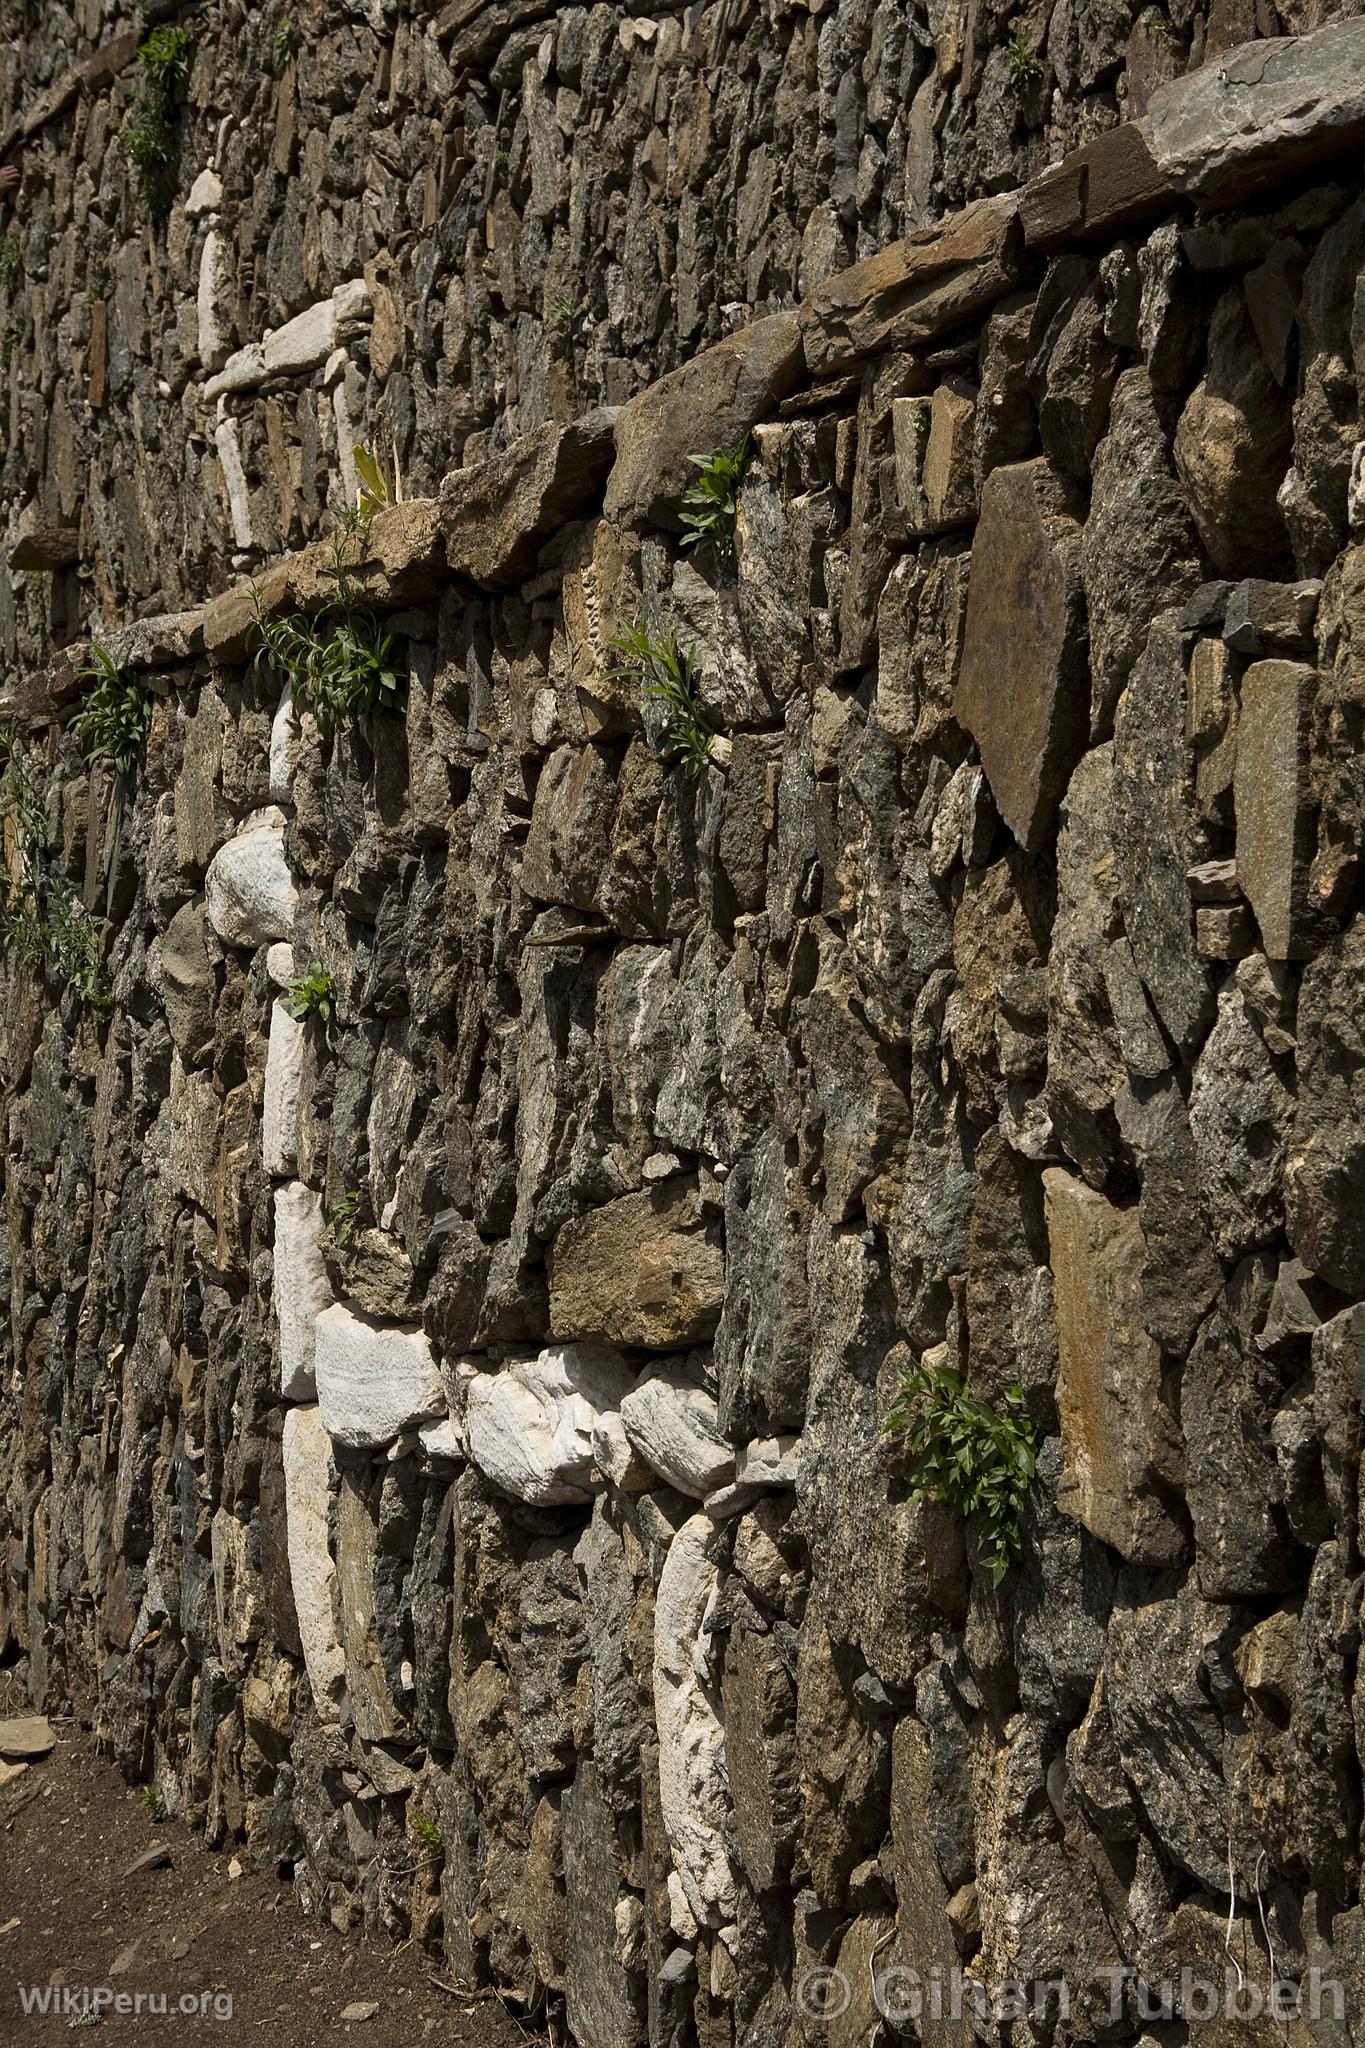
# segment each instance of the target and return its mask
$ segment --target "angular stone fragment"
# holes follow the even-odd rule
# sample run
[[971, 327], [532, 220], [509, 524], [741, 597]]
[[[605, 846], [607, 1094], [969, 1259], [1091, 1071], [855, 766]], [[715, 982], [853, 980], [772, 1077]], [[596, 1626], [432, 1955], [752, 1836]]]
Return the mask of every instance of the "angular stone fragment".
[[594, 1481], [594, 1431], [607, 1415], [619, 1409], [634, 1381], [621, 1355], [609, 1346], [585, 1343], [549, 1347], [534, 1359], [509, 1361], [498, 1372], [480, 1373], [470, 1381], [467, 1397], [466, 1433], [469, 1455], [495, 1486], [516, 1498], [538, 1506], [588, 1501]]
[[1059, 1168], [1044, 1172], [1045, 1207], [1054, 1279], [1060, 1355], [1058, 1398], [1066, 1466], [1062, 1505], [1131, 1562], [1177, 1564], [1185, 1553], [1185, 1537], [1174, 1507], [1183, 1475], [1178, 1431], [1162, 1392], [1160, 1350], [1142, 1327], [1141, 1281], [1144, 1249], [1136, 1212], [1121, 1210]]
[[0, 1721], [0, 1758], [7, 1762], [30, 1761], [46, 1756], [54, 1748], [56, 1739], [50, 1724], [45, 1715], [13, 1716]]
[[298, 1116], [306, 1034], [306, 1023], [294, 1017], [281, 999], [272, 1003], [264, 1085], [261, 1134], [262, 1162], [267, 1173], [281, 1178], [295, 1171], [298, 1153]]
[[1029, 182], [1019, 194], [1020, 215], [1027, 246], [1048, 252], [1074, 240], [1111, 235], [1125, 227], [1160, 215], [1170, 205], [1170, 184], [1153, 159], [1139, 124], [1128, 122], [1099, 134]]
[[274, 1306], [279, 1332], [280, 1364], [280, 1392], [285, 1399], [311, 1402], [317, 1397], [314, 1369], [314, 1326], [317, 1315], [331, 1304], [333, 1297], [320, 1244], [324, 1222], [321, 1196], [297, 1181], [274, 1190]]
[[79, 560], [79, 534], [77, 530], [48, 525], [34, 526], [18, 538], [9, 549], [9, 565], [12, 571], [46, 573], [66, 568]]
[[1114, 388], [1107, 433], [1094, 453], [1091, 509], [1083, 533], [1081, 561], [1087, 604], [1092, 674], [1091, 736], [1107, 737], [1119, 696], [1143, 644], [1154, 613], [1193, 594], [1204, 577], [1198, 539], [1172, 465], [1147, 371], [1133, 368], [1120, 376]]
[[654, 1366], [621, 1401], [621, 1418], [627, 1436], [637, 1455], [671, 1486], [694, 1498], [703, 1498], [735, 1475], [735, 1452], [720, 1433], [717, 1403], [690, 1362]]
[[1277, 497], [1291, 457], [1290, 409], [1264, 360], [1240, 290], [1230, 290], [1218, 303], [1210, 326], [1206, 372], [1184, 407], [1174, 437], [1174, 457], [1202, 543], [1215, 566], [1223, 575], [1264, 574], [1285, 554], [1288, 537]]
[[1181, 1379], [1181, 1420], [1193, 1482], [1188, 1495], [1195, 1536], [1197, 1584], [1204, 1598], [1216, 1601], [1255, 1599], [1291, 1588], [1301, 1580], [1301, 1562], [1282, 1511], [1283, 1487], [1270, 1429], [1282, 1392], [1280, 1371], [1255, 1345], [1248, 1326], [1264, 1302], [1264, 1282], [1250, 1260], [1239, 1271], [1190, 1350]]
[[658, 380], [621, 408], [615, 423], [615, 463], [605, 488], [604, 511], [608, 518], [630, 527], [657, 525], [681, 531], [678, 501], [698, 473], [689, 458], [732, 447], [796, 388], [802, 369], [801, 337], [795, 313], [783, 312], [749, 324]]
[[936, 387], [931, 401], [928, 438], [924, 454], [922, 484], [930, 531], [942, 531], [974, 521], [977, 510], [972, 464], [977, 388], [962, 377], [953, 377]]
[[532, 567], [543, 541], [591, 506], [612, 461], [614, 413], [602, 408], [564, 426], [549, 420], [486, 461], [449, 473], [442, 482], [440, 496], [448, 570], [493, 591], [511, 587]]
[[1203, 1204], [1220, 1256], [1230, 1261], [1277, 1236], [1282, 1221], [1281, 1168], [1295, 1101], [1269, 1052], [1240, 989], [1234, 986], [1220, 992], [1217, 1018], [1195, 1066], [1189, 1100], [1190, 1125], [1198, 1161]]
[[284, 851], [284, 821], [280, 812], [268, 809], [249, 819], [241, 832], [214, 855], [204, 881], [209, 923], [226, 945], [249, 947], [292, 937], [297, 894]]
[[565, 1930], [564, 1987], [566, 2016], [571, 2038], [586, 2048], [637, 2048], [646, 2038], [639, 1977], [625, 1969], [619, 1952], [618, 1911], [632, 1900], [623, 1892], [617, 1865], [614, 1820], [603, 1794], [596, 1763], [584, 1756], [563, 1796], [563, 1846], [565, 1889]]
[[710, 1687], [698, 1671], [699, 1657], [705, 1655], [702, 1625], [718, 1582], [718, 1570], [707, 1552], [714, 1528], [707, 1515], [695, 1515], [681, 1526], [670, 1544], [655, 1598], [653, 1693], [658, 1740], [659, 1799], [670, 1848], [692, 1914], [700, 1926], [721, 1926], [735, 1917], [735, 1883], [727, 1845], [729, 1812], [723, 1731]]
[[310, 1689], [319, 1719], [333, 1724], [338, 1720], [345, 1666], [338, 1630], [336, 1572], [327, 1542], [334, 1477], [331, 1442], [317, 1406], [292, 1406], [285, 1416], [282, 1439], [289, 1578]]
[[1254, 663], [1245, 671], [1241, 687], [1234, 789], [1237, 879], [1255, 913], [1267, 956], [1275, 961], [1301, 957], [1311, 949], [1305, 917], [1305, 899], [1313, 842], [1308, 752], [1316, 674], [1312, 668], [1291, 661], [1269, 660]]
[[1188, 1054], [1200, 1043], [1212, 1008], [1208, 971], [1196, 953], [1186, 877], [1203, 851], [1193, 797], [1191, 751], [1186, 739], [1186, 684], [1181, 636], [1173, 613], [1165, 613], [1153, 625], [1116, 709], [1110, 832], [1117, 894], [1133, 956], [1153, 1006], [1177, 1047]]
[[993, 470], [985, 485], [973, 549], [961, 669], [954, 701], [955, 717], [975, 737], [997, 810], [1026, 851], [1038, 849], [1055, 821], [1058, 806], [1085, 742], [1088, 705], [1088, 667], [1080, 557], [1081, 529], [1065, 511], [1059, 487], [1045, 463], [1036, 462]]
[[374, 1448], [388, 1444], [402, 1432], [446, 1411], [446, 1401], [441, 1379], [425, 1335], [416, 1329], [378, 1324], [339, 1301], [320, 1314], [315, 1321], [315, 1367], [320, 1413], [327, 1429], [337, 1442], [356, 1448]]
[[1290, 1244], [1307, 1267], [1349, 1296], [1365, 1294], [1365, 1022], [1362, 1018], [1361, 990], [1365, 985], [1365, 921], [1358, 917], [1348, 930], [1319, 953], [1305, 968], [1298, 1003], [1298, 1105], [1285, 1166], [1286, 1225]]
[[676, 1175], [643, 1191], [609, 1202], [562, 1226], [549, 1253], [550, 1327], [553, 1338], [584, 1338], [663, 1349], [677, 1348], [701, 1341], [714, 1333], [724, 1295], [724, 1264], [719, 1227], [701, 1213], [695, 1179]]
[[159, 990], [172, 1036], [186, 1064], [195, 1065], [208, 1058], [213, 1044], [213, 1009], [217, 978], [205, 942], [205, 903], [200, 899], [181, 906], [158, 943], [155, 968]]
[[1224, 624], [1224, 638], [1237, 653], [1254, 656], [1270, 653], [1305, 655], [1313, 652], [1315, 623], [1322, 586], [1318, 579], [1308, 578], [1289, 585], [1252, 577], [1236, 585], [1229, 594]]
[[1365, 23], [1358, 19], [1335, 22], [1303, 35], [1249, 41], [1154, 91], [1141, 127], [1158, 168], [1176, 189], [1206, 206], [1227, 206], [1330, 155], [1349, 150], [1365, 139]]
[[1015, 195], [1002, 195], [978, 201], [823, 282], [800, 307], [800, 319], [806, 366], [813, 376], [828, 374], [873, 355], [914, 348], [978, 315], [1017, 283], [1023, 269], [1023, 246]]

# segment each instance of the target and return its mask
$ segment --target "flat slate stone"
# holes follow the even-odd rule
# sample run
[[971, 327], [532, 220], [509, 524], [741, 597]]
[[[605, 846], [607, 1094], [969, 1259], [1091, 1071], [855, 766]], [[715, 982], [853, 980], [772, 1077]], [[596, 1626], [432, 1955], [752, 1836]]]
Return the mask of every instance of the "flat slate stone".
[[8, 1718], [0, 1722], [0, 1758], [9, 1761], [28, 1761], [48, 1755], [55, 1745], [55, 1736], [46, 1717], [36, 1715]]

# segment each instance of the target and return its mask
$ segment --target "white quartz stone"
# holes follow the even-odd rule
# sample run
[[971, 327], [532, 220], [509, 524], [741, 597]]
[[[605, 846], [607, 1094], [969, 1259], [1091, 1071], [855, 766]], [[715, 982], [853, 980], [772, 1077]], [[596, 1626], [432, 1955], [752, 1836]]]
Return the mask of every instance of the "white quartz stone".
[[274, 1199], [274, 1302], [279, 1334], [280, 1392], [287, 1400], [312, 1401], [316, 1398], [314, 1325], [317, 1315], [331, 1304], [333, 1297], [321, 1249], [324, 1215], [321, 1197], [298, 1181], [276, 1188]]
[[655, 1476], [635, 1453], [628, 1438], [619, 1412], [613, 1410], [599, 1417], [594, 1425], [592, 1439], [594, 1461], [599, 1471], [619, 1492], [633, 1493], [647, 1491], [655, 1482]]
[[418, 1440], [422, 1449], [429, 1457], [450, 1462], [463, 1462], [466, 1452], [464, 1434], [460, 1424], [452, 1417], [448, 1417], [423, 1425], [418, 1432]]
[[221, 180], [211, 167], [205, 167], [195, 179], [185, 200], [184, 209], [187, 216], [194, 218], [218, 211], [221, 206], [223, 193]]
[[318, 1315], [315, 1325], [315, 1369], [320, 1409], [327, 1429], [336, 1441], [354, 1448], [382, 1448], [408, 1428], [446, 1413], [445, 1395], [428, 1340], [420, 1328], [376, 1321], [338, 1302]]
[[628, 1366], [614, 1347], [590, 1342], [550, 1347], [533, 1360], [508, 1363], [498, 1372], [478, 1374], [468, 1388], [466, 1422], [469, 1454], [493, 1484], [518, 1499], [540, 1505], [587, 1501], [594, 1483], [594, 1430], [603, 1415], [617, 1409], [633, 1382]]
[[219, 369], [227, 357], [229, 332], [227, 306], [227, 295], [232, 283], [229, 249], [222, 236], [212, 228], [206, 236], [199, 267], [196, 304], [198, 357], [205, 374], [211, 374]]
[[333, 1477], [331, 1446], [317, 1406], [293, 1406], [285, 1413], [282, 1448], [285, 1493], [287, 1550], [291, 1585], [309, 1684], [320, 1720], [337, 1723], [345, 1669], [337, 1623], [337, 1580], [328, 1545], [329, 1514]]
[[240, 450], [236, 420], [228, 418], [220, 421], [215, 429], [215, 443], [229, 500], [229, 512], [235, 544], [239, 549], [250, 549], [254, 543], [248, 487]]
[[773, 1488], [795, 1487], [797, 1481], [800, 1461], [801, 1439], [799, 1435], [790, 1434], [774, 1437], [753, 1439], [738, 1450], [736, 1460], [736, 1480], [747, 1485]]
[[338, 288], [330, 298], [309, 307], [266, 337], [264, 344], [264, 370], [266, 375], [295, 374], [321, 366], [352, 325], [368, 311], [369, 293], [363, 279], [355, 279]]
[[262, 1157], [266, 1172], [275, 1177], [288, 1177], [297, 1167], [299, 1099], [302, 1082], [306, 1025], [292, 1015], [279, 998], [272, 1005], [265, 1074], [262, 1115]]
[[640, 1458], [673, 1487], [699, 1500], [734, 1478], [735, 1452], [720, 1434], [717, 1404], [695, 1369], [680, 1361], [653, 1367], [621, 1403], [621, 1416], [627, 1437]]
[[297, 893], [285, 858], [282, 814], [273, 809], [256, 814], [236, 837], [216, 852], [204, 878], [208, 918], [217, 936], [227, 945], [254, 947], [277, 939], [292, 939]]
[[298, 726], [293, 714], [291, 687], [287, 683], [283, 688], [272, 724], [269, 755], [269, 791], [272, 802], [279, 804], [291, 801], [300, 743]]
[[276, 988], [283, 990], [291, 986], [296, 977], [295, 961], [293, 947], [287, 942], [279, 941], [269, 946], [266, 955], [266, 970], [270, 980]]
[[653, 1689], [658, 1740], [661, 1811], [674, 1862], [689, 1906], [699, 1925], [716, 1927], [734, 1920], [736, 1908], [735, 1880], [724, 1842], [729, 1806], [723, 1728], [708, 1684], [698, 1670], [702, 1625], [718, 1584], [718, 1569], [706, 1553], [715, 1530], [707, 1515], [694, 1515], [678, 1529], [667, 1552], [656, 1595], [654, 1640]]

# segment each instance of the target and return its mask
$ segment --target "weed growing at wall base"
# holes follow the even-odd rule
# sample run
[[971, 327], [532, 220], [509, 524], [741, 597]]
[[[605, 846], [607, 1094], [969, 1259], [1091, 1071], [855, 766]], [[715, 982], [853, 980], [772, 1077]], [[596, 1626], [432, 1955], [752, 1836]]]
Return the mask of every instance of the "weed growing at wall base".
[[912, 1494], [938, 1500], [972, 1529], [981, 1566], [998, 1585], [1021, 1552], [1021, 1518], [1036, 1466], [1036, 1430], [1022, 1413], [1022, 1397], [1017, 1387], [1006, 1390], [1004, 1415], [967, 1392], [962, 1375], [953, 1369], [921, 1365], [904, 1373], [886, 1423], [887, 1433], [904, 1438], [910, 1455]]

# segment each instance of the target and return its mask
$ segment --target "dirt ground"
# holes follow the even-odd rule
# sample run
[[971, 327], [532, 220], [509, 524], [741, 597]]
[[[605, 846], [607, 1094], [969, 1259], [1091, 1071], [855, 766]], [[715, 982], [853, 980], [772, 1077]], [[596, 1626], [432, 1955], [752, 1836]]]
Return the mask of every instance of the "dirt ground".
[[[416, 1948], [345, 1936], [303, 1916], [290, 1885], [269, 1871], [229, 1876], [232, 1851], [207, 1852], [181, 1823], [154, 1820], [115, 1769], [94, 1755], [82, 1731], [56, 1723], [57, 1748], [0, 1791], [0, 2040], [9, 2048], [42, 2048], [98, 2024], [100, 2042], [271, 2043], [271, 2048], [305, 2048], [347, 2040], [357, 2048], [420, 2048], [427, 2042], [459, 2048], [524, 2048], [545, 2038], [523, 2028], [498, 2002], [440, 1989], [432, 1960]], [[104, 2009], [98, 2022], [67, 2010], [25, 2014], [21, 1992], [52, 1986], [98, 1988], [144, 2002], [144, 2011]], [[154, 1844], [164, 1844], [170, 1859], [156, 1868], [129, 1869]], [[343, 2020], [345, 2008], [378, 2005], [371, 2017]], [[145, 2000], [165, 1994], [166, 2016], [150, 2010]]]

